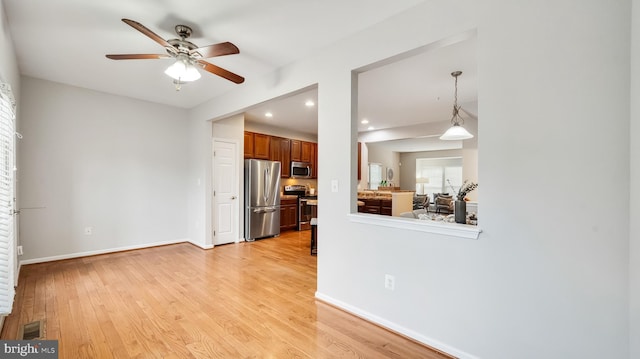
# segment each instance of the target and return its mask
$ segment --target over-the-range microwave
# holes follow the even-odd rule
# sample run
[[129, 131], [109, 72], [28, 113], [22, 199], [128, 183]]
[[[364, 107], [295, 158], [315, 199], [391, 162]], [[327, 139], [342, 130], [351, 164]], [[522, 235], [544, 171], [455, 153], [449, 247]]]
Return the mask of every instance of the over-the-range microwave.
[[311, 173], [311, 164], [307, 162], [300, 162], [292, 161], [291, 164], [291, 169], [290, 174], [291, 178], [311, 178], [312, 174]]

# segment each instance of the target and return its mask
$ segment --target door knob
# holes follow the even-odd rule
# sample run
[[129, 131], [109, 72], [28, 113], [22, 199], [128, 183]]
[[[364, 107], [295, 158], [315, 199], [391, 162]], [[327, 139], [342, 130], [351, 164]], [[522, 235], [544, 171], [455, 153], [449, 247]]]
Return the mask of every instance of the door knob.
[[238, 197], [235, 196], [232, 196], [231, 199], [234, 200]]

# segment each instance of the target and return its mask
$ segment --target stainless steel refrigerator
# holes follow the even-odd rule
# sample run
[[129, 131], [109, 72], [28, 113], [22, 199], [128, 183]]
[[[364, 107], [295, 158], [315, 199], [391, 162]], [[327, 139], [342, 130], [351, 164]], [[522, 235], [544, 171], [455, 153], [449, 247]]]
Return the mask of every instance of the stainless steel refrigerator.
[[245, 160], [244, 180], [245, 186], [245, 239], [248, 241], [278, 235], [280, 234], [280, 189], [281, 163], [276, 161], [271, 161], [251, 159]]

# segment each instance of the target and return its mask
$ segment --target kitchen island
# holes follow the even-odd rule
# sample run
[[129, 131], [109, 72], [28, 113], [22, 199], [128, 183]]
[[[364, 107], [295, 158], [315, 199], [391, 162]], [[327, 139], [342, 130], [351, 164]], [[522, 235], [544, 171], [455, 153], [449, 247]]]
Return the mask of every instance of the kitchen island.
[[367, 191], [358, 191], [358, 202], [362, 202], [364, 204], [358, 206], [358, 212], [363, 213], [377, 214], [391, 216], [400, 216], [401, 213], [405, 212], [412, 211], [413, 207], [413, 197], [415, 192], [406, 190], [378, 191]]

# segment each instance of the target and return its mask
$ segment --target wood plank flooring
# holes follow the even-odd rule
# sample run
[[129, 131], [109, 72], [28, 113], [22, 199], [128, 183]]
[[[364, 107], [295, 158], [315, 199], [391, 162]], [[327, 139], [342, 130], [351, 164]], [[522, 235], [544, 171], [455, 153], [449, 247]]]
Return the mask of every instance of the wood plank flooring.
[[444, 355], [314, 299], [317, 257], [309, 255], [309, 231], [300, 232], [290, 231], [279, 236], [250, 243], [229, 244], [209, 250], [203, 250], [190, 244], [181, 244], [24, 266], [21, 271], [13, 314], [7, 317], [0, 338], [15, 339], [20, 325], [44, 318], [46, 339], [59, 339], [59, 358], [333, 358], [340, 357], [363, 358], [450, 358]]

